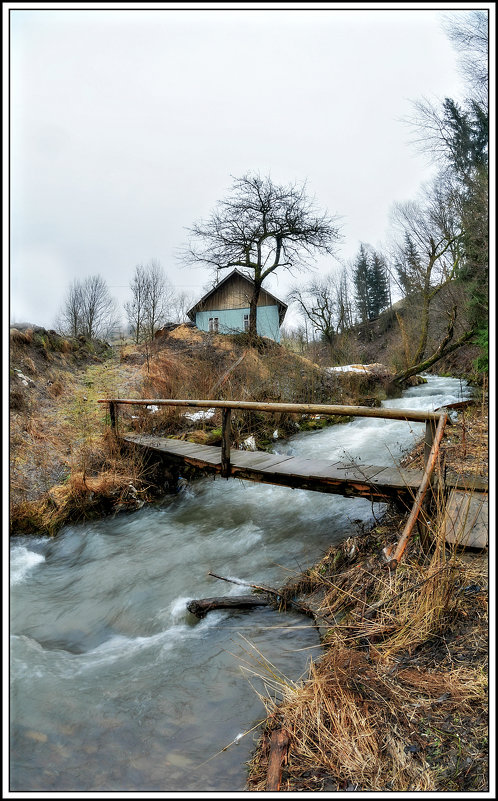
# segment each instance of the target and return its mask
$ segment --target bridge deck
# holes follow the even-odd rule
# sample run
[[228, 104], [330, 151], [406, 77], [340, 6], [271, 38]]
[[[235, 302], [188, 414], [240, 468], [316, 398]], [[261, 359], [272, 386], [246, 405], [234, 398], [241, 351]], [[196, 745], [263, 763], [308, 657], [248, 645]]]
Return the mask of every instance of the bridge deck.
[[[397, 496], [407, 500], [414, 497], [422, 480], [423, 472], [419, 470], [341, 462], [324, 459], [308, 459], [281, 454], [274, 454], [258, 451], [230, 450], [230, 476], [260, 482], [350, 496], [364, 497], [381, 502]], [[174, 439], [135, 434], [128, 434], [121, 437], [124, 441], [145, 447], [179, 462], [189, 464], [215, 474], [221, 472], [221, 451], [219, 447], [202, 445]]]

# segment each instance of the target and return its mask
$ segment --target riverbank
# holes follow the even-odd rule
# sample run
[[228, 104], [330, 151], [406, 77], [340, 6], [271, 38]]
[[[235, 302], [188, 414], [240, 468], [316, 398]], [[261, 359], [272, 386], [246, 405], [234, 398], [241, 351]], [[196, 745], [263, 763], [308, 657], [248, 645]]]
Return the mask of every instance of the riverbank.
[[[160, 499], [164, 492], [176, 490], [137, 455], [119, 448], [109, 429], [108, 411], [96, 400], [107, 397], [148, 398], [197, 398], [378, 405], [386, 395], [386, 377], [331, 372], [269, 340], [261, 340], [256, 347], [249, 347], [244, 336], [213, 335], [183, 325], [161, 334], [148, 346], [121, 345], [118, 349], [92, 340], [66, 338], [41, 328], [10, 332], [10, 534], [55, 535], [64, 525], [135, 510]], [[182, 414], [178, 409], [137, 409], [120, 408], [120, 426], [124, 429], [165, 436], [178, 436], [196, 443], [221, 444], [221, 411], [211, 417]], [[334, 420], [251, 412], [232, 416], [234, 446], [263, 449], [271, 447], [277, 438], [287, 437], [301, 430], [316, 430], [332, 422], [345, 422], [345, 417]]]
[[[277, 731], [285, 744], [280, 781], [281, 791], [396, 791], [485, 792], [488, 788], [488, 737], [487, 700], [488, 652], [488, 552], [446, 548], [441, 533], [441, 510], [434, 498], [432, 546], [424, 551], [418, 535], [413, 537], [402, 563], [391, 573], [381, 558], [382, 548], [398, 540], [407, 516], [392, 509], [369, 531], [329, 549], [321, 561], [280, 589], [282, 599], [295, 599], [313, 610], [325, 653], [311, 666], [307, 678], [295, 684], [269, 671], [261, 671], [269, 692], [265, 701], [268, 717], [254, 756], [248, 766], [248, 790], [265, 791], [273, 737]], [[458, 474], [488, 476], [488, 433], [486, 400], [458, 411], [445, 446], [446, 465]], [[419, 444], [404, 461], [414, 467], [421, 463], [423, 446]]]
[[[269, 607], [240, 613], [210, 612], [202, 621], [187, 612], [189, 600], [221, 593], [239, 594], [240, 588], [217, 584], [211, 573], [280, 588], [298, 571], [319, 561], [331, 546], [366, 531], [383, 510], [366, 501], [246, 482], [205, 480], [185, 484], [177, 494], [133, 512], [66, 527], [57, 537], [20, 537], [11, 539], [11, 787], [18, 791], [165, 791], [243, 791], [247, 777], [245, 766], [252, 756], [255, 734], [266, 714], [260, 699], [261, 681], [244, 670], [249, 651], [264, 654], [289, 681], [298, 683], [307, 668], [309, 655], [322, 652], [314, 621], [292, 610], [284, 614]], [[423, 427], [355, 420], [346, 425], [302, 434], [276, 446], [305, 456], [311, 452], [333, 459], [382, 459], [389, 466], [423, 434]], [[423, 409], [463, 399], [470, 393], [458, 380], [429, 377], [427, 385], [407, 390], [402, 397], [385, 403]], [[383, 533], [375, 535], [384, 545]]]

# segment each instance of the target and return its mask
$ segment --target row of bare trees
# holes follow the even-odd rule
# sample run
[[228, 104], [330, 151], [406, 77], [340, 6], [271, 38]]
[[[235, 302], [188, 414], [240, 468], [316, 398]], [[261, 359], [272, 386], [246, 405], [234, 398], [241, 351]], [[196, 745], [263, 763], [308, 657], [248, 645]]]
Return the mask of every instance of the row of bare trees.
[[[186, 313], [193, 300], [186, 292], [176, 292], [166, 276], [158, 260], [152, 259], [149, 263], [137, 265], [130, 283], [131, 299], [124, 304], [129, 333], [137, 344], [152, 341], [157, 330], [167, 322], [183, 322], [186, 318]], [[68, 290], [57, 319], [56, 326], [60, 331], [69, 336], [83, 336], [88, 339], [107, 339], [120, 325], [121, 318], [117, 303], [110, 293], [108, 285], [101, 275], [93, 275], [81, 280], [74, 280]]]

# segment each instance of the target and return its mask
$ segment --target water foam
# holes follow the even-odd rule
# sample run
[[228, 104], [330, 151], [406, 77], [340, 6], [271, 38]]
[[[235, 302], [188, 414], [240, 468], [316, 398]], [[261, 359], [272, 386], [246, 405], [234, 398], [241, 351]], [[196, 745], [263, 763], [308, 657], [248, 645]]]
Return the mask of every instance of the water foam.
[[30, 550], [24, 545], [16, 545], [11, 549], [10, 566], [11, 587], [21, 583], [35, 566], [45, 561], [45, 557], [41, 554]]

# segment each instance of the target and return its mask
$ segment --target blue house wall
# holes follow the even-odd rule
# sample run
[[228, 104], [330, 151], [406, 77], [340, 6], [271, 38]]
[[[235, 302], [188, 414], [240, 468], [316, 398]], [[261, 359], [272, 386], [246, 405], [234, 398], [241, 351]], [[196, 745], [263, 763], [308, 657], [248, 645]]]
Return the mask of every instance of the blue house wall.
[[[207, 332], [209, 331], [209, 318], [218, 317], [218, 333], [235, 333], [244, 331], [244, 315], [249, 315], [249, 306], [248, 308], [201, 311], [196, 312], [195, 321], [196, 327]], [[278, 307], [274, 306], [258, 306], [256, 321], [258, 335], [270, 338], [277, 342], [280, 342], [280, 331]]]

